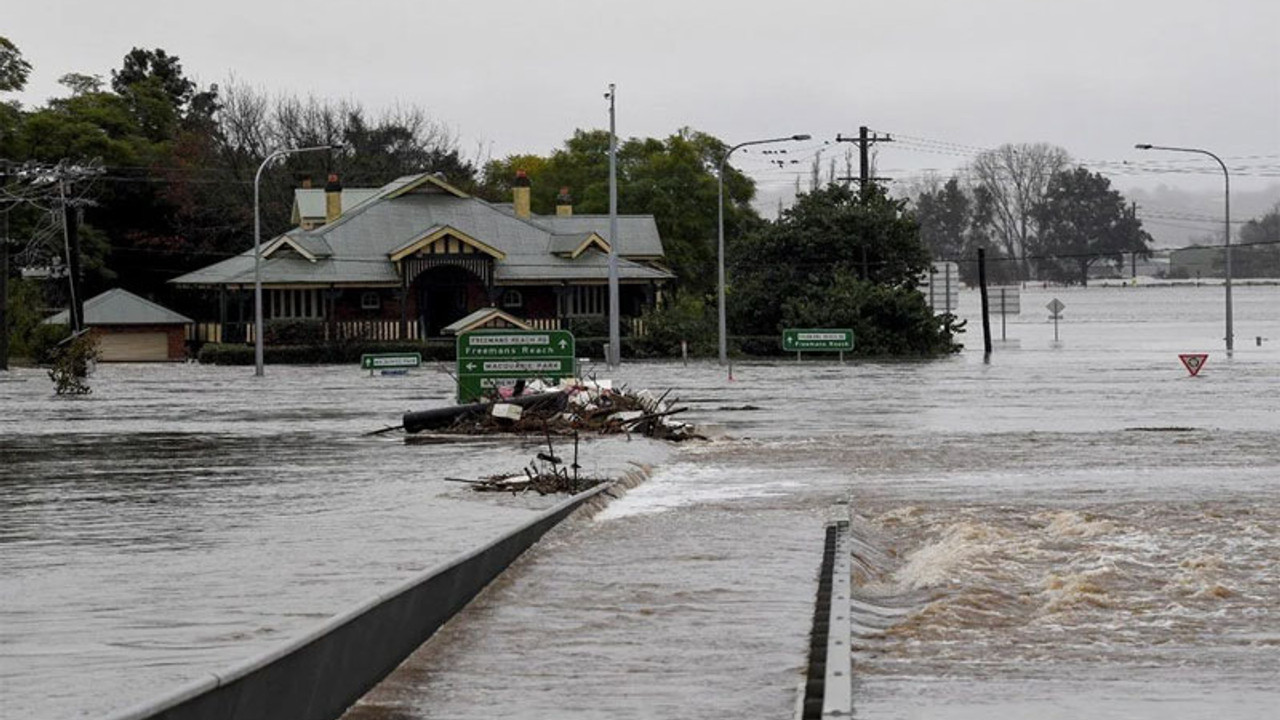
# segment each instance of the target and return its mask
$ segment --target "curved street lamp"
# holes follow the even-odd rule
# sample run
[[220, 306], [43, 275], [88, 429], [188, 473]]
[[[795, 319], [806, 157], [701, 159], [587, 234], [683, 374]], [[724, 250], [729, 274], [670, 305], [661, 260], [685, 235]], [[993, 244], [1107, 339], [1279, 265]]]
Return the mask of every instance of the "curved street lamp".
[[1137, 150], [1157, 150], [1201, 154], [1213, 158], [1221, 167], [1224, 177], [1224, 248], [1225, 260], [1224, 264], [1225, 280], [1225, 340], [1227, 354], [1231, 355], [1234, 347], [1232, 289], [1232, 257], [1230, 239], [1231, 232], [1230, 215], [1230, 193], [1229, 174], [1226, 164], [1215, 154], [1205, 149], [1162, 146], [1142, 143], [1134, 145]]
[[339, 144], [283, 149], [272, 152], [263, 160], [256, 172], [254, 182], [254, 277], [255, 309], [255, 376], [264, 376], [263, 323], [261, 274], [260, 270], [261, 262], [259, 185], [261, 176], [268, 164], [278, 158], [293, 154], [308, 152], [341, 150], [344, 146]]
[[746, 146], [793, 141], [803, 141], [811, 139], [810, 134], [798, 134], [792, 136], [743, 142], [729, 148], [719, 163], [718, 178], [719, 187], [718, 194], [718, 319], [719, 341], [719, 365], [727, 365], [727, 350], [724, 245], [724, 169], [732, 153], [738, 149]]

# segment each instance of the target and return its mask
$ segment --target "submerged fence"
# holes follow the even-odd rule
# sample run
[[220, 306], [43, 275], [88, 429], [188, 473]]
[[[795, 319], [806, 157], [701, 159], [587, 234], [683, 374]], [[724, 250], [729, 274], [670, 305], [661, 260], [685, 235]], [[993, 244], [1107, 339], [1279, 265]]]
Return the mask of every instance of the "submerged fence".
[[334, 618], [305, 635], [235, 667], [215, 673], [164, 696], [111, 715], [110, 720], [164, 719], [169, 720], [332, 720], [371, 689], [546, 532], [589, 499], [614, 485], [606, 482], [560, 503], [523, 525], [480, 548], [426, 572]]

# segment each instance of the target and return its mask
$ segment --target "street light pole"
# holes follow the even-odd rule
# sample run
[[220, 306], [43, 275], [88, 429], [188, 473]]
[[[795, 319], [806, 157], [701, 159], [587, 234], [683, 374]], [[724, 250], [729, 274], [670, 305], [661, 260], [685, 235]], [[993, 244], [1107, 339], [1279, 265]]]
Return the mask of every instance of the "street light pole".
[[793, 136], [743, 142], [729, 148], [720, 161], [718, 171], [718, 321], [719, 347], [719, 364], [723, 366], [728, 363], [727, 354], [726, 310], [725, 291], [724, 211], [724, 173], [725, 167], [732, 153], [742, 147], [791, 141], [802, 141], [811, 139], [810, 134], [799, 134]]
[[1230, 185], [1228, 167], [1216, 154], [1204, 149], [1162, 146], [1144, 143], [1135, 145], [1135, 149], [1194, 153], [1209, 156], [1219, 164], [1224, 176], [1224, 249], [1225, 259], [1224, 263], [1225, 281], [1225, 336], [1226, 350], [1229, 356], [1233, 353], [1234, 345], [1232, 292], [1232, 253], [1230, 241], [1231, 232], [1230, 209]]
[[617, 369], [620, 364], [620, 300], [618, 250], [617, 182], [615, 106], [616, 96], [616, 84], [610, 83], [608, 87], [610, 130], [609, 161], [609, 207], [610, 227], [608, 265], [609, 354], [606, 360], [609, 369]]
[[267, 166], [274, 160], [288, 155], [307, 152], [341, 150], [343, 145], [335, 144], [278, 150], [269, 154], [258, 167], [254, 181], [254, 249], [255, 343], [255, 376], [260, 377], [264, 376], [263, 317], [262, 287], [261, 280], [261, 241], [260, 204], [260, 179]]

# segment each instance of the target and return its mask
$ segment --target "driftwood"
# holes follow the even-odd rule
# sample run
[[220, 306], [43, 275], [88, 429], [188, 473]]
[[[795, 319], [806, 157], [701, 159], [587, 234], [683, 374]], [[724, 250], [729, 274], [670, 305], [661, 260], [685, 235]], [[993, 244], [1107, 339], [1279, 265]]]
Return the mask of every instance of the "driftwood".
[[473, 481], [459, 478], [445, 478], [446, 481], [465, 483], [471, 485], [473, 490], [480, 492], [509, 492], [516, 494], [533, 491], [540, 495], [555, 494], [577, 494], [602, 483], [605, 479], [579, 476], [580, 467], [577, 460], [578, 446], [578, 435], [574, 434], [574, 459], [572, 465], [565, 465], [555, 451], [549, 426], [544, 429], [548, 447], [547, 452], [537, 452], [536, 459], [518, 473], [499, 474]]

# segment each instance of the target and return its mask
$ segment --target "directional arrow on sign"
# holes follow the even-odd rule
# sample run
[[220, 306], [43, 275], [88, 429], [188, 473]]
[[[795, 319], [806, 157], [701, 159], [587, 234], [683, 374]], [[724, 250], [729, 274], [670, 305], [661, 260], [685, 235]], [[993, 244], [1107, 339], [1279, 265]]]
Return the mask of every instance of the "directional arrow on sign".
[[566, 340], [562, 339], [559, 343], [560, 348], [562, 349], [566, 348], [568, 344]]
[[474, 370], [476, 366], [474, 363], [469, 362], [465, 365], [466, 369], [470, 370]]

